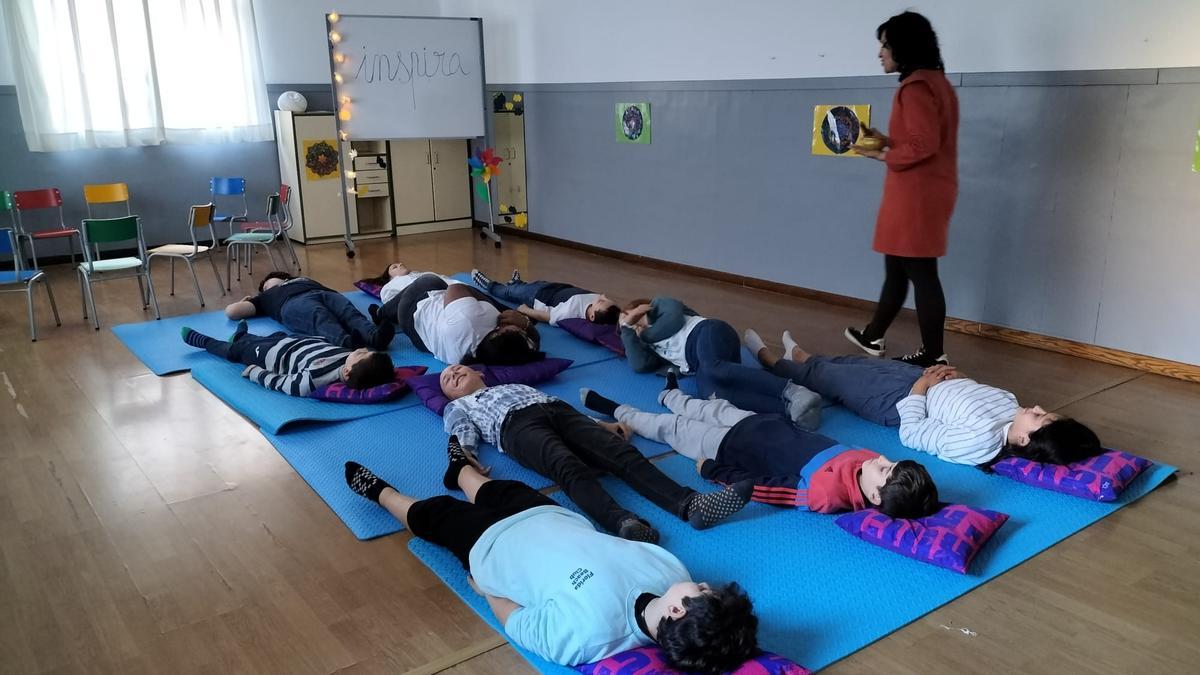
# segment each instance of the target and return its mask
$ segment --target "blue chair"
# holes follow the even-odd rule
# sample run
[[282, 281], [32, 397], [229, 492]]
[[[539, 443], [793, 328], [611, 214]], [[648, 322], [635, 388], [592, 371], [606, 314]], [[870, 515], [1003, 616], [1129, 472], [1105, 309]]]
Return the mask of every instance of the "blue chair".
[[232, 236], [234, 229], [234, 223], [247, 221], [248, 215], [248, 204], [246, 198], [246, 180], [242, 177], [212, 177], [210, 181], [210, 199], [217, 211], [213, 215], [213, 223], [226, 223], [229, 230], [228, 234]]
[[[24, 292], [26, 295], [32, 342], [37, 340], [37, 334], [34, 310], [33, 287], [34, 282], [41, 282], [46, 289], [57, 327], [62, 325], [58, 312], [52, 288], [44, 272], [38, 269], [27, 270], [23, 269], [22, 260], [23, 256], [18, 254], [16, 235], [13, 228], [0, 228], [0, 255], [11, 255], [16, 269], [0, 271], [0, 292]], [[7, 288], [18, 285], [22, 288]]]

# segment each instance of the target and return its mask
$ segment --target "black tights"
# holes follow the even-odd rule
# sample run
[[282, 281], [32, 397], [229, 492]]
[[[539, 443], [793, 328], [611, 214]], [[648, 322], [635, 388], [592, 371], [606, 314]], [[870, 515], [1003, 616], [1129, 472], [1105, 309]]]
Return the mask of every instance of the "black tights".
[[885, 255], [885, 278], [875, 315], [865, 331], [865, 337], [872, 340], [882, 338], [902, 307], [907, 296], [909, 281], [913, 284], [922, 343], [928, 353], [935, 357], [943, 354], [943, 334], [946, 311], [945, 300], [937, 269], [937, 258], [915, 258]]

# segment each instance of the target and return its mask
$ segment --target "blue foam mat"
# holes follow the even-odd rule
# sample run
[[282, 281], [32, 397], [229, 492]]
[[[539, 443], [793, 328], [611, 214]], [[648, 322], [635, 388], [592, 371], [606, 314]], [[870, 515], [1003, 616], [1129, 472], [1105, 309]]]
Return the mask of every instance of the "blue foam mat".
[[[383, 509], [350, 491], [344, 481], [344, 463], [351, 459], [368, 467], [400, 491], [411, 496], [424, 497], [448, 493], [441, 483], [446, 465], [447, 434], [443, 431], [442, 418], [419, 406], [340, 423], [299, 426], [284, 434], [263, 433], [267, 439], [343, 521], [359, 539], [368, 539], [400, 531], [402, 525]], [[551, 481], [524, 468], [489, 445], [480, 448], [480, 460], [492, 469], [491, 475], [496, 478], [519, 480], [539, 489], [551, 485]]]
[[[1006, 512], [1011, 518], [982, 550], [965, 576], [875, 547], [841, 531], [830, 516], [753, 504], [728, 522], [700, 533], [661, 512], [618, 481], [605, 479], [614, 498], [650, 520], [662, 532], [662, 544], [682, 559], [697, 580], [738, 581], [751, 593], [760, 621], [760, 645], [815, 670], [824, 667], [856, 651], [1006, 571], [1151, 491], [1176, 470], [1157, 463], [1130, 485], [1119, 501], [1107, 505], [1032, 487], [968, 467], [939, 462], [926, 456], [924, 462], [937, 482], [943, 498]], [[839, 408], [827, 410], [823, 432], [850, 444], [868, 446], [896, 459], [920, 459], [919, 453], [901, 447], [894, 430], [874, 426]], [[465, 585], [465, 574], [456, 559], [426, 542], [412, 540], [410, 549], [494, 628], [497, 624], [485, 602]], [[661, 461], [660, 466], [679, 482], [705, 489], [690, 460], [676, 455]], [[551, 665], [517, 649], [543, 672], [571, 672]], [[886, 592], [881, 592], [873, 580], [886, 583]]]
[[[269, 389], [241, 376], [242, 365], [214, 358], [210, 362], [196, 363], [190, 372], [193, 378], [232, 408], [248, 418], [267, 433], [279, 433], [292, 424], [304, 422], [338, 422], [368, 417], [421, 404], [420, 399], [411, 390], [395, 400], [380, 403], [362, 404], [343, 403], [291, 396]], [[427, 363], [411, 364], [406, 363], [397, 365], [431, 365]]]

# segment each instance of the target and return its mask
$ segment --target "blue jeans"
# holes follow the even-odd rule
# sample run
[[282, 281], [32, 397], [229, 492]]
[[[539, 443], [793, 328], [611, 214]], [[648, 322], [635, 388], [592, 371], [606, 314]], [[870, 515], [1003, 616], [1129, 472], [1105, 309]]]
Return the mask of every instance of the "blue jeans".
[[523, 304], [533, 308], [537, 293], [547, 285], [547, 281], [535, 281], [529, 282], [517, 281], [506, 283], [492, 282], [487, 290], [490, 295], [502, 301], [515, 305]]
[[826, 357], [813, 355], [804, 363], [780, 359], [772, 369], [774, 373], [844, 406], [867, 420], [886, 426], [899, 426], [899, 416], [895, 405], [908, 395], [913, 385], [923, 372], [923, 368], [895, 360], [855, 356]]
[[358, 310], [347, 298], [339, 293], [322, 290], [313, 290], [288, 299], [280, 309], [280, 322], [292, 332], [301, 335], [318, 336], [335, 345], [353, 349], [372, 345], [376, 334], [376, 328], [372, 321]]
[[698, 386], [697, 396], [703, 399], [713, 395], [729, 401], [738, 408], [761, 413], [786, 413], [783, 398], [783, 392], [788, 383], [787, 379], [756, 366], [750, 367], [741, 364], [741, 342], [735, 328], [720, 320], [706, 319], [694, 328], [687, 341], [685, 356], [690, 370], [696, 375]]

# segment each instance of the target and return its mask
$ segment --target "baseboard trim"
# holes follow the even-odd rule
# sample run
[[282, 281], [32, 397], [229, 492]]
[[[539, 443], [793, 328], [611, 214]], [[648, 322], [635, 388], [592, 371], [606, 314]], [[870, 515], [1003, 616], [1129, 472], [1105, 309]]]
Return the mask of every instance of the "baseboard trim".
[[[978, 336], [1129, 368], [1191, 382], [1200, 383], [1200, 366], [1000, 326], [954, 318], [947, 318], [946, 329], [954, 332]], [[875, 303], [862, 299], [679, 263], [600, 247], [506, 226], [497, 225], [497, 229], [504, 233], [630, 262], [651, 265], [660, 269], [711, 279], [758, 290], [768, 291], [856, 309], [872, 309]]]

